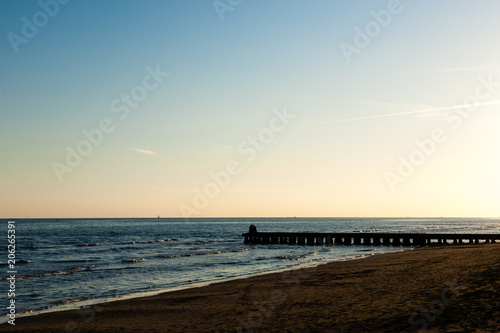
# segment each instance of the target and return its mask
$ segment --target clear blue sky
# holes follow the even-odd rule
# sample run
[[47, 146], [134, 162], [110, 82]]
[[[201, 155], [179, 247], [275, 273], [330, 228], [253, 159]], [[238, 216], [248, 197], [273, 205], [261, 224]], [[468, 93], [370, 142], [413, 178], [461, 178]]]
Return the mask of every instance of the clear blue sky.
[[[212, 1], [70, 1], [66, 4], [48, 1], [0, 1], [0, 216], [5, 217], [91, 217], [166, 216], [500, 216], [496, 199], [500, 193], [500, 137], [499, 133], [500, 63], [498, 1], [306, 1], [220, 0], [217, 7]], [[95, 137], [95, 145], [81, 131], [94, 131], [104, 119], [114, 129]], [[90, 152], [72, 165], [68, 165], [68, 151], [78, 151], [78, 144], [82, 150], [90, 144]], [[232, 160], [237, 164], [232, 175], [224, 171]], [[293, 114], [286, 122], [279, 123], [278, 114]], [[473, 102], [475, 95], [478, 103], [464, 108], [464, 100]], [[133, 96], [128, 105], [123, 96]], [[213, 174], [222, 175], [216, 183]], [[254, 146], [250, 137], [259, 140]]]

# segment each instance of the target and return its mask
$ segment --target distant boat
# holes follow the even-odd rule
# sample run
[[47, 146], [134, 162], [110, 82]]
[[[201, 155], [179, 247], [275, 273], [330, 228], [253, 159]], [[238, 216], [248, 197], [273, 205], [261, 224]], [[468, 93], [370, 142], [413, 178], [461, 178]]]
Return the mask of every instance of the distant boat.
[[159, 214], [157, 218], [160, 218]]

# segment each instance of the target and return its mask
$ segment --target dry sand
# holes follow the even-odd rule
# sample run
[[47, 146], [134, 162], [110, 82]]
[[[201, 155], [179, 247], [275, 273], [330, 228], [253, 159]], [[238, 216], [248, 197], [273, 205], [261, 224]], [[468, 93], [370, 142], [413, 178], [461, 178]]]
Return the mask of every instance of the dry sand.
[[251, 278], [215, 284], [205, 287], [168, 293], [151, 297], [106, 303], [87, 310], [60, 312], [36, 316], [17, 318], [15, 326], [1, 324], [0, 332], [235, 332], [414, 332], [425, 327], [428, 332], [500, 332], [500, 244], [435, 247], [373, 256], [367, 259], [338, 262], [284, 273], [277, 273]]

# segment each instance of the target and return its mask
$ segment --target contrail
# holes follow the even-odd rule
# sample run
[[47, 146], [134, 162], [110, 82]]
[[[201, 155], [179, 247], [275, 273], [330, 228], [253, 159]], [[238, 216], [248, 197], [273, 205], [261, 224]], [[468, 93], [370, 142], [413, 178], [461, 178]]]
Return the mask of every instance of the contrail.
[[[353, 118], [321, 122], [306, 124], [303, 126], [319, 125], [332, 124], [337, 123], [357, 121], [362, 120], [382, 118], [399, 116], [413, 114], [426, 113], [430, 112], [443, 111], [457, 109], [462, 109], [466, 107], [466, 105], [456, 105], [454, 106], [435, 108], [420, 110], [404, 112], [395, 113], [379, 115]], [[476, 107], [492, 105], [500, 104], [500, 101], [491, 101], [489, 102], [485, 102], [474, 104]]]

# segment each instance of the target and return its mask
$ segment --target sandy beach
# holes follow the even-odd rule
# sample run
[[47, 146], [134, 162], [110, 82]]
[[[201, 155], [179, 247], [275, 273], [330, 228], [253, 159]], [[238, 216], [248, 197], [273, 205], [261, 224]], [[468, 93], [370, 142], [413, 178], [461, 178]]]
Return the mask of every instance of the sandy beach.
[[426, 248], [373, 256], [366, 259], [337, 262], [310, 268], [215, 284], [205, 287], [162, 294], [158, 296], [119, 301], [98, 305], [93, 308], [17, 318], [15, 326], [5, 324], [0, 326], [0, 332], [230, 332], [414, 332], [425, 329], [429, 332], [500, 332], [500, 244], [485, 244]]

